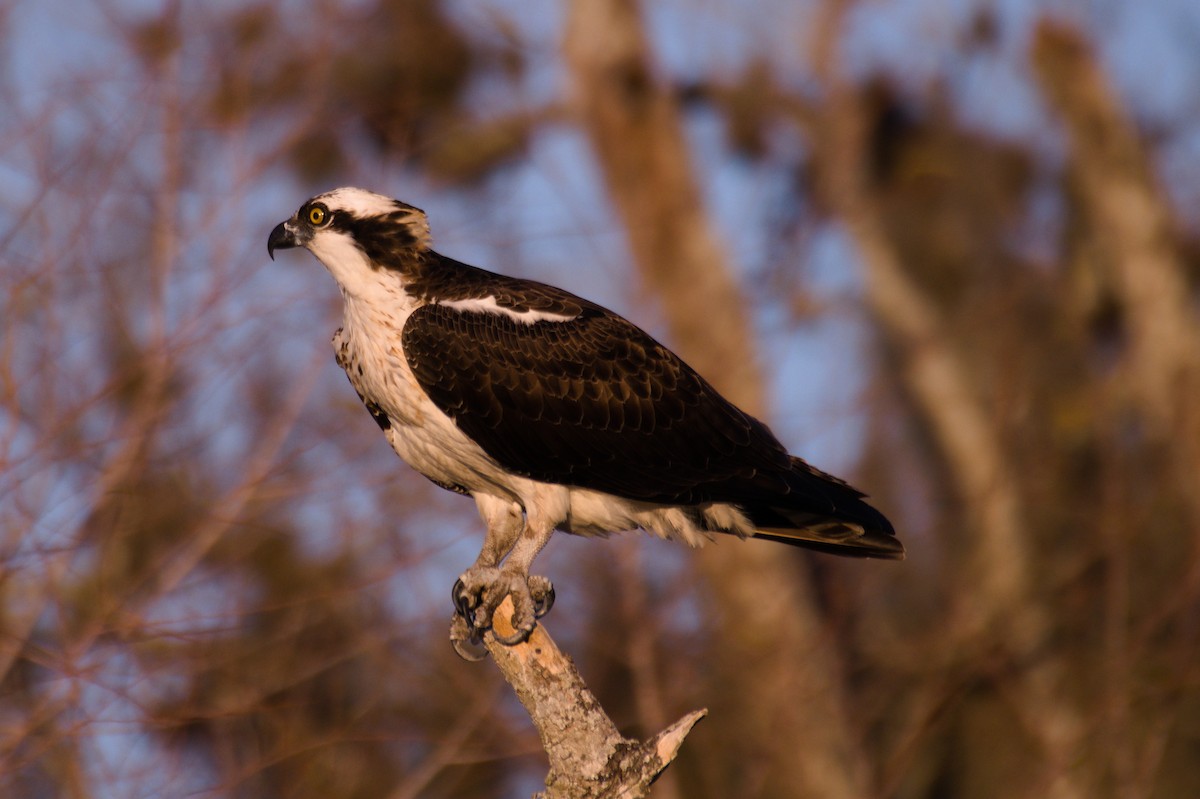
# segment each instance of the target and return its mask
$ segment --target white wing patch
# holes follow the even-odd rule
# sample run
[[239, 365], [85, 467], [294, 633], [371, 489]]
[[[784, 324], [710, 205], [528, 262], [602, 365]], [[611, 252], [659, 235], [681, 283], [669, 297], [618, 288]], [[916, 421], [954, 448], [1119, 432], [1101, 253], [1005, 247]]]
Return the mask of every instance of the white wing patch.
[[485, 297], [464, 299], [449, 301], [442, 301], [437, 303], [446, 307], [461, 311], [489, 313], [505, 316], [518, 322], [531, 325], [542, 321], [562, 323], [572, 321], [578, 317], [574, 315], [567, 315], [535, 310], [518, 310], [499, 305], [494, 295]]

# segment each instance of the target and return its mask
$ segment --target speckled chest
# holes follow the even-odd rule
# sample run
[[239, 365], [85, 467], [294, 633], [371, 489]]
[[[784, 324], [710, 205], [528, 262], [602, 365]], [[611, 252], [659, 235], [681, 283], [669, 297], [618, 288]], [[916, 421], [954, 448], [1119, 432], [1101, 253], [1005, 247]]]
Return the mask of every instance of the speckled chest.
[[[385, 330], [386, 335], [370, 335], [345, 324], [335, 332], [332, 340], [336, 361], [344, 370], [351, 384], [379, 426], [385, 433], [397, 426], [419, 426], [423, 424], [430, 409], [436, 410], [417, 384], [399, 346], [400, 330]], [[395, 344], [388, 343], [395, 338]]]
[[472, 441], [429, 398], [417, 382], [402, 349], [402, 330], [409, 313], [374, 313], [348, 304], [342, 327], [332, 336], [336, 360], [346, 373], [353, 387], [397, 454], [420, 473], [440, 486], [461, 493], [469, 493], [495, 482], [495, 463]]

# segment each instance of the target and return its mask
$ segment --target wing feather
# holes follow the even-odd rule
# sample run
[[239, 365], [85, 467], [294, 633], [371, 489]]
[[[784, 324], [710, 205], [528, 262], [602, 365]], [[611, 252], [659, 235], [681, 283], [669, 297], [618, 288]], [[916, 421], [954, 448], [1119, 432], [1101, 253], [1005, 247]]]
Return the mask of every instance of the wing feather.
[[[428, 396], [492, 457], [512, 471], [540, 480], [581, 486], [636, 499], [659, 502], [734, 501], [763, 490], [762, 475], [789, 471], [791, 459], [766, 427], [733, 406], [674, 354], [625, 319], [587, 307], [574, 320], [527, 323], [498, 314], [430, 304], [415, 311], [405, 324], [403, 346], [414, 374]], [[786, 482], [777, 475], [771, 489]]]
[[413, 312], [404, 326], [403, 343], [408, 362], [423, 390], [465, 433], [508, 470], [542, 481], [584, 487], [627, 498], [667, 504], [732, 503], [746, 513], [763, 537], [844, 554], [896, 558], [904, 555], [889, 522], [852, 487], [790, 455], [765, 425], [732, 405], [682, 360], [643, 331], [622, 318], [564, 293], [565, 300], [554, 300], [549, 287], [537, 285], [537, 299], [548, 307], [561, 308], [576, 302], [579, 312], [573, 320], [525, 322], [501, 314], [430, 304]]

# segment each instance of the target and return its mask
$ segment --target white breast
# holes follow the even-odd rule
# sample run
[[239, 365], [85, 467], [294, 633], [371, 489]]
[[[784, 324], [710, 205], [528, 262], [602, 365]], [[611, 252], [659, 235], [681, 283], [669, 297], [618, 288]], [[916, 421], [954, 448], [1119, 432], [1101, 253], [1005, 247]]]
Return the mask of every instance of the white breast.
[[393, 449], [410, 465], [425, 476], [444, 485], [460, 486], [468, 491], [494, 490], [503, 479], [502, 470], [431, 401], [420, 387], [405, 357], [401, 346], [403, 325], [415, 307], [405, 294], [386, 304], [362, 302], [347, 296], [342, 330], [335, 339], [334, 346], [352, 384], [365, 401], [375, 403], [391, 422], [385, 434]]

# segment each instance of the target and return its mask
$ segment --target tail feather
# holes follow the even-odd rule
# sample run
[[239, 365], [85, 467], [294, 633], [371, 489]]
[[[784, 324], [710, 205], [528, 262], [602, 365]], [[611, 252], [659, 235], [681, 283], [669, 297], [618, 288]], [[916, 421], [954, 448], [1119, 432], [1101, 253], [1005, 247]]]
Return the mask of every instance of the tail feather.
[[865, 501], [861, 492], [837, 478], [820, 471], [798, 458], [793, 457], [789, 474], [791, 491], [785, 497], [744, 507], [755, 527], [755, 537], [844, 556], [881, 558], [899, 560], [905, 558], [905, 548], [896, 536], [892, 524], [882, 513]]
[[834, 522], [828, 522], [824, 524], [795, 528], [761, 527], [756, 530], [754, 537], [843, 556], [900, 560], [905, 558], [905, 547], [892, 533], [879, 530], [866, 530], [858, 525]]

